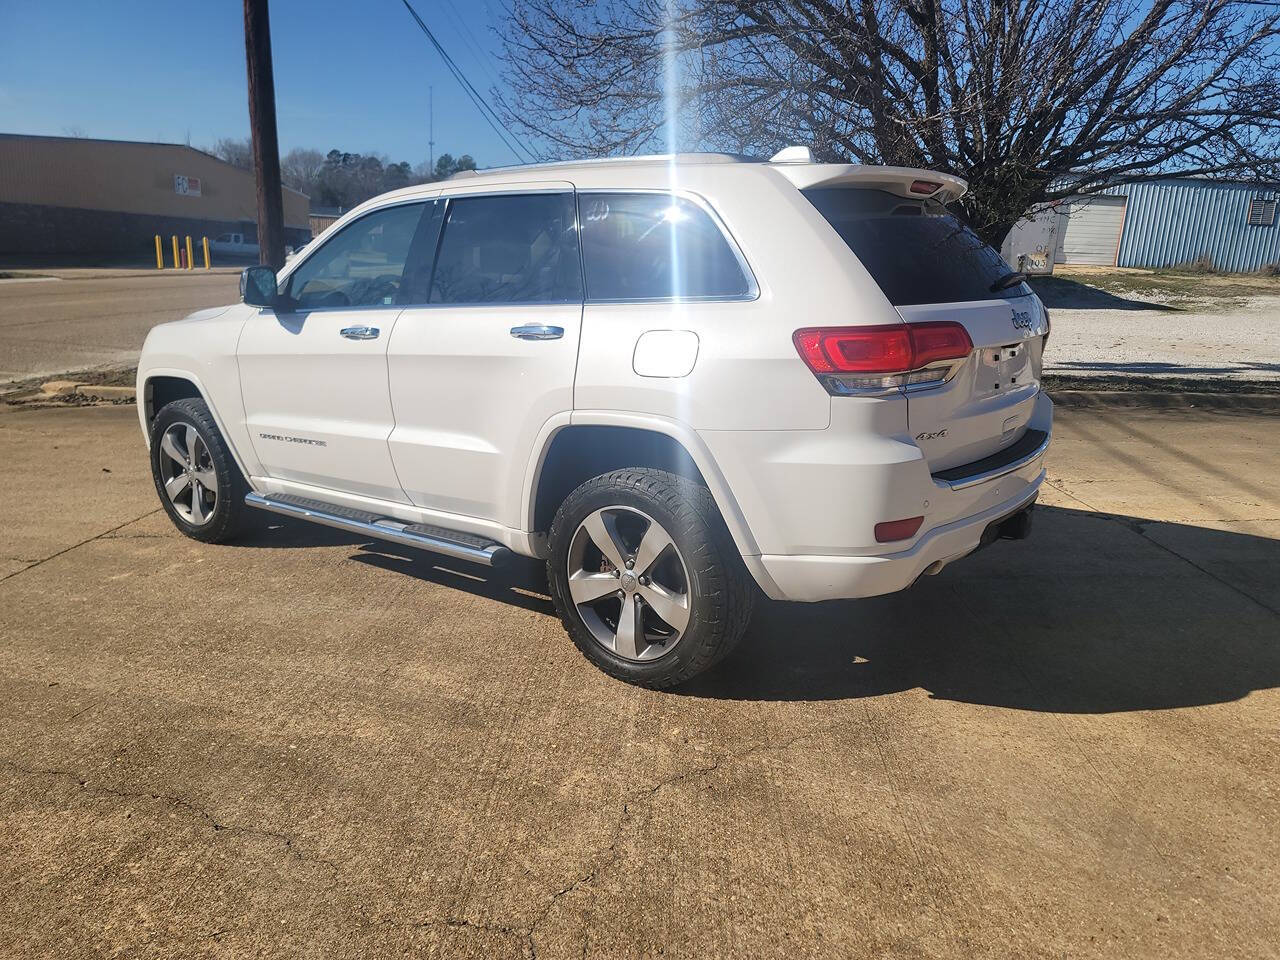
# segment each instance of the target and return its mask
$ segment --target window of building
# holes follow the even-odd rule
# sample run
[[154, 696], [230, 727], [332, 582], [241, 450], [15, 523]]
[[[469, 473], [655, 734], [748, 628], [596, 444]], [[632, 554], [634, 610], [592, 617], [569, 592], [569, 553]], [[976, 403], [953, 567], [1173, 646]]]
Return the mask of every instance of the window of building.
[[466, 197], [449, 200], [431, 284], [430, 302], [447, 304], [572, 302], [581, 300], [581, 274], [572, 193], [541, 193], [537, 194]]
[[287, 295], [299, 310], [322, 308], [389, 305], [400, 302], [400, 286], [410, 248], [427, 204], [415, 203], [395, 206], [375, 211], [353, 222], [329, 239], [292, 274], [288, 282]]
[[688, 200], [661, 193], [585, 193], [579, 196], [587, 299], [594, 301], [740, 298], [752, 295], [752, 282], [720, 228], [705, 210]]
[[1277, 201], [1273, 198], [1269, 199], [1262, 197], [1255, 197], [1250, 200], [1247, 216], [1247, 224], [1257, 226], [1273, 226], [1275, 221]]

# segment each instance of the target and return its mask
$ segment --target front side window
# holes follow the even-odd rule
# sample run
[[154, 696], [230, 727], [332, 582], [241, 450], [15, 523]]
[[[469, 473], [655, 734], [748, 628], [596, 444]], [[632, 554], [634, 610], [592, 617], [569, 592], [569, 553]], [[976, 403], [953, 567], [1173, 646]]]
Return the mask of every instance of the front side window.
[[446, 304], [572, 302], [581, 300], [581, 277], [572, 193], [547, 193], [456, 198], [449, 201], [431, 285], [430, 302]]
[[580, 196], [583, 253], [587, 298], [592, 301], [739, 298], [751, 295], [751, 282], [729, 242], [709, 214], [694, 202], [668, 194], [587, 193]]
[[411, 245], [423, 215], [425, 204], [415, 203], [396, 206], [376, 211], [358, 219], [326, 242], [293, 273], [288, 282], [287, 295], [298, 310], [324, 308], [391, 305], [399, 302], [400, 289]]

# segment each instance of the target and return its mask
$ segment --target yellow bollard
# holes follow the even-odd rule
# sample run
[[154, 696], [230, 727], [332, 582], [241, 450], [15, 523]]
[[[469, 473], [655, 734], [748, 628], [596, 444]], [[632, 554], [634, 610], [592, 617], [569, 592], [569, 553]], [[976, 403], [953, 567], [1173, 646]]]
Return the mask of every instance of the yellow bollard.
[[204, 262], [204, 267], [206, 270], [210, 269], [210, 259], [209, 242], [207, 236], [202, 237], [202, 241]]
[[155, 235], [155, 249], [157, 269], [164, 269], [163, 258], [163, 254], [162, 241], [160, 235]]
[[194, 268], [193, 257], [192, 237], [188, 234], [185, 239], [187, 269], [190, 270]]
[[173, 269], [179, 269], [179, 247], [177, 235], [172, 235]]

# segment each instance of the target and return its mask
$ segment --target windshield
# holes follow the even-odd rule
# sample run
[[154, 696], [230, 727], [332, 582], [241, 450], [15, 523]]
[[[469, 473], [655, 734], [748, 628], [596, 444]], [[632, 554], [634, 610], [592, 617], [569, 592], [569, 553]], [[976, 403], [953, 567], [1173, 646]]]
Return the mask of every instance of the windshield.
[[804, 195], [833, 227], [871, 275], [894, 306], [973, 301], [1027, 295], [1032, 291], [1022, 282], [993, 293], [992, 286], [1012, 272], [1001, 256], [937, 201], [905, 198], [879, 190], [849, 188], [817, 188], [803, 191]]

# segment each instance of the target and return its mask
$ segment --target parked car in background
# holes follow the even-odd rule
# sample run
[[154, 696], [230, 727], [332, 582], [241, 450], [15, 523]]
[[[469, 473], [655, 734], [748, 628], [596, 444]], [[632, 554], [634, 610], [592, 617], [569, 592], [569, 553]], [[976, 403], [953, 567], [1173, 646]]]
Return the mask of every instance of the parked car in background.
[[256, 266], [243, 272], [241, 302], [152, 329], [138, 366], [139, 410], [160, 501], [179, 530], [198, 541], [228, 541], [250, 506], [493, 566], [514, 554], [545, 559], [552, 601], [572, 640], [592, 662], [615, 677], [658, 688], [681, 683], [723, 658], [744, 634], [757, 593], [792, 602], [864, 597], [900, 590], [997, 539], [1027, 537], [1052, 426], [1052, 404], [1039, 385], [1049, 316], [1021, 277], [946, 209], [967, 187], [954, 176], [913, 169], [813, 163], [801, 147], [763, 163], [707, 154], [533, 166], [466, 175], [379, 196], [347, 214], [278, 273]]
[[210, 242], [211, 252], [227, 256], [249, 258], [258, 258], [260, 249], [258, 243], [246, 239], [245, 235], [238, 233], [223, 233]]

